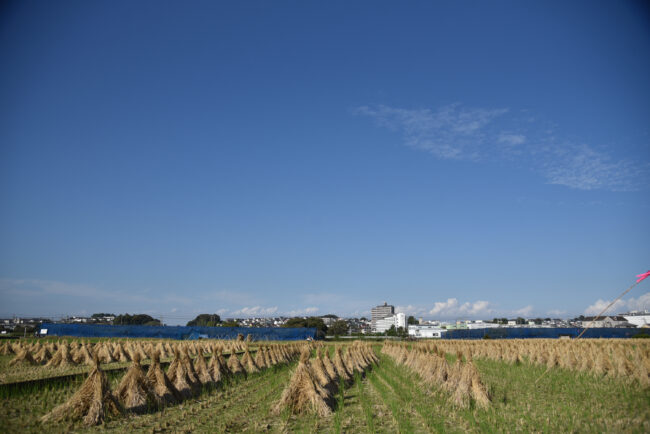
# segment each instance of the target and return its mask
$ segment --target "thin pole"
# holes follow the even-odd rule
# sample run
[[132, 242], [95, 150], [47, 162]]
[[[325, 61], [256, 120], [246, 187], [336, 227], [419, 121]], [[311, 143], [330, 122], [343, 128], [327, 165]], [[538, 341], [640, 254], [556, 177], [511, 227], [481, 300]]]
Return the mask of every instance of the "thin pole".
[[[599, 319], [601, 315], [605, 312], [626, 294], [636, 286], [642, 280], [639, 280], [633, 284], [626, 290], [622, 293], [613, 301], [602, 310], [596, 317], [596, 318], [591, 321], [591, 325], [592, 324]], [[536, 385], [541, 379], [543, 377], [550, 371], [551, 367], [549, 366], [535, 382]], [[583, 330], [575, 339], [579, 339], [586, 331], [590, 327], [585, 327]]]
[[588, 326], [584, 328], [582, 332], [575, 339], [579, 339], [586, 331], [589, 327], [589, 325], [591, 325], [599, 319], [604, 312], [605, 312], [619, 300], [626, 294], [636, 286], [640, 281], [639, 281], [637, 282], [636, 282], [632, 285], [625, 291], [621, 294], [613, 301], [602, 310], [591, 322]]

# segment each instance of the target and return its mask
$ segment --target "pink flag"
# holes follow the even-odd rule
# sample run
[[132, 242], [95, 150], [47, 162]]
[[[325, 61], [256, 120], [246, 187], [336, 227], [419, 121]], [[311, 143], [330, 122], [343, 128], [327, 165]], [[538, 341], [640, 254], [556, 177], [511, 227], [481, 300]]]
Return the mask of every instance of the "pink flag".
[[638, 283], [647, 278], [650, 277], [650, 271], [647, 271], [647, 272], [640, 274], [636, 276], [638, 278], [636, 282]]

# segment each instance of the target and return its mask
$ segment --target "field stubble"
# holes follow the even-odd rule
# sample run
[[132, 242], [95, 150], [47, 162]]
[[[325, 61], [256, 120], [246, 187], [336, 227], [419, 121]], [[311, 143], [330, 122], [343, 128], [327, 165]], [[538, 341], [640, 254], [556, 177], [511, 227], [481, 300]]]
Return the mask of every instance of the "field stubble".
[[[504, 431], [549, 432], [650, 432], [650, 390], [637, 381], [630, 381], [615, 375], [554, 366], [550, 369], [524, 352], [519, 358], [514, 358], [503, 348], [507, 343], [499, 342], [498, 357], [474, 354], [467, 350], [470, 346], [460, 342], [457, 353], [452, 343], [442, 352], [452, 366], [458, 356], [471, 359], [490, 397], [490, 404], [484, 409], [472, 401], [464, 408], [456, 404], [450, 391], [425, 383], [417, 372], [398, 363], [390, 356], [380, 351], [380, 344], [373, 347], [380, 360], [363, 373], [356, 372], [351, 383], [339, 388], [335, 396], [337, 403], [331, 415], [323, 418], [310, 413], [295, 414], [285, 411], [275, 414], [272, 410], [290, 379], [297, 362], [276, 365], [257, 373], [226, 378], [216, 387], [205, 387], [201, 393], [182, 402], [159, 410], [109, 419], [102, 425], [87, 428], [78, 422], [41, 423], [39, 418], [68, 399], [80, 388], [81, 380], [22, 390], [1, 399], [0, 430], [7, 432], [127, 431], [133, 432], [462, 432]], [[107, 373], [111, 389], [115, 391], [124, 373]], [[0, 356], [0, 368], [7, 366], [12, 355]], [[334, 345], [326, 344], [324, 348], [334, 356]], [[631, 361], [640, 354], [636, 348], [630, 356]]]

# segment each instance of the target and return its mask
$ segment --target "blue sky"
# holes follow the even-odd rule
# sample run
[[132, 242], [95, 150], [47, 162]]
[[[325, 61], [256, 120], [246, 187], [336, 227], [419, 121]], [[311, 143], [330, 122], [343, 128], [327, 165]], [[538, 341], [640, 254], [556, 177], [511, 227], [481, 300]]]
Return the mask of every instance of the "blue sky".
[[[178, 324], [206, 311], [228, 316], [302, 314], [369, 315], [370, 307], [387, 300], [411, 315], [445, 319], [505, 316], [569, 316], [594, 312], [634, 282], [634, 275], [650, 269], [650, 15], [641, 2], [400, 2], [21, 2], [4, 3], [0, 18], [0, 96], [0, 315], [57, 315], [101, 312], [145, 312]], [[614, 310], [650, 308], [648, 282], [641, 283]]]

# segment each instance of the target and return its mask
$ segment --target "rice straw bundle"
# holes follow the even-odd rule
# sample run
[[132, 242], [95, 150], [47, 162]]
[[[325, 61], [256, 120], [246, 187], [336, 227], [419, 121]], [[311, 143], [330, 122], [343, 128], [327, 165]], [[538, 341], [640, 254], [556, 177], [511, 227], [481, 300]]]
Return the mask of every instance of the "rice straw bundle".
[[77, 350], [73, 359], [77, 364], [82, 364], [91, 365], [94, 363], [93, 358], [90, 353], [88, 347], [85, 345], [81, 345]]
[[239, 359], [236, 353], [235, 352], [231, 352], [231, 354], [228, 359], [227, 364], [228, 367], [230, 372], [234, 375], [240, 374], [244, 374], [244, 376], [246, 372]]
[[76, 365], [70, 354], [68, 345], [65, 343], [61, 344], [56, 352], [48, 362], [45, 366], [50, 367], [64, 367]]
[[187, 374], [186, 367], [181, 358], [179, 350], [175, 347], [174, 352], [174, 358], [169, 367], [167, 373], [168, 378], [178, 392], [184, 397], [190, 397], [192, 394], [192, 385]]
[[257, 351], [256, 356], [254, 360], [256, 365], [257, 366], [262, 370], [269, 367], [266, 363], [265, 354], [265, 347], [261, 346], [260, 346]]
[[331, 359], [330, 360], [329, 352], [330, 351], [326, 350], [323, 357], [322, 356], [322, 361], [325, 369], [329, 376], [331, 378], [335, 381], [338, 380], [338, 375], [336, 371], [336, 369]]
[[333, 361], [337, 374], [341, 378], [346, 382], [350, 382], [352, 378], [352, 371], [347, 366], [343, 358], [342, 353], [341, 347], [337, 346], [335, 350], [335, 356]]
[[210, 385], [214, 383], [214, 380], [211, 374], [204, 357], [202, 348], [199, 348], [194, 364], [198, 381], [204, 385]]
[[273, 408], [274, 413], [279, 414], [283, 409], [288, 408], [292, 413], [297, 414], [305, 412], [310, 412], [322, 417], [330, 415], [332, 411], [330, 405], [333, 403], [326, 401], [329, 395], [325, 389], [320, 386], [311, 371], [308, 360], [310, 353], [305, 351], [301, 356], [299, 363], [291, 378], [290, 382], [284, 390], [280, 399]]
[[226, 365], [222, 360], [224, 358], [220, 354], [220, 350], [215, 348], [209, 365], [209, 370], [215, 384], [219, 383], [225, 377], [230, 373]]
[[249, 351], [246, 347], [244, 355], [241, 360], [241, 363], [247, 373], [255, 373], [260, 371], [259, 367], [256, 365]]
[[117, 342], [115, 345], [113, 356], [117, 361], [122, 362], [126, 362], [130, 361], [130, 357], [129, 357], [121, 343]]
[[110, 391], [108, 380], [104, 372], [100, 369], [98, 360], [95, 356], [95, 363], [88, 377], [77, 392], [65, 403], [53, 409], [52, 411], [41, 418], [41, 422], [55, 421], [63, 419], [68, 417], [73, 418], [82, 418], [85, 425], [90, 426], [99, 424], [103, 422], [107, 415], [119, 415], [121, 412], [121, 408]]
[[37, 363], [42, 364], [46, 363], [52, 356], [47, 346], [42, 346], [42, 347], [39, 352], [35, 354], [34, 358]]
[[132, 356], [132, 363], [127, 372], [123, 377], [116, 390], [115, 395], [127, 411], [142, 412], [158, 404], [158, 398], [154, 391], [151, 383], [145, 374], [140, 364], [140, 353], [134, 352]]
[[181, 361], [185, 368], [188, 381], [194, 393], [200, 392], [201, 385], [192, 360], [189, 355], [188, 348], [184, 346], [182, 353], [182, 357]]
[[337, 388], [337, 384], [333, 380], [328, 374], [322, 360], [322, 356], [319, 351], [316, 358], [309, 360], [309, 364], [314, 377], [318, 382], [321, 386], [327, 390], [329, 396], [333, 396], [335, 393]]
[[163, 405], [171, 404], [182, 401], [182, 397], [163, 370], [160, 364], [160, 354], [155, 350], [151, 358], [152, 361], [147, 373], [147, 378], [156, 397], [157, 402]]
[[101, 362], [106, 364], [115, 362], [115, 361], [107, 345], [108, 344], [102, 344], [98, 350], [97, 353], [98, 357]]
[[33, 357], [31, 353], [27, 349], [23, 349], [10, 361], [9, 366], [13, 366], [18, 364], [25, 365], [37, 365], [38, 363]]
[[5, 342], [2, 346], [0, 350], [0, 354], [3, 355], [8, 355], [15, 354], [15, 353], [11, 345], [10, 344]]

